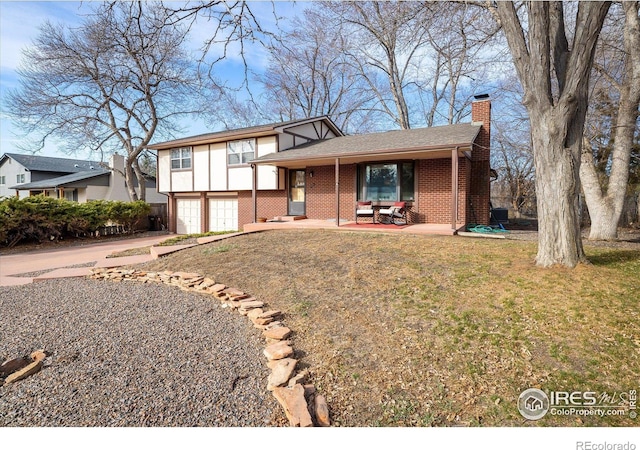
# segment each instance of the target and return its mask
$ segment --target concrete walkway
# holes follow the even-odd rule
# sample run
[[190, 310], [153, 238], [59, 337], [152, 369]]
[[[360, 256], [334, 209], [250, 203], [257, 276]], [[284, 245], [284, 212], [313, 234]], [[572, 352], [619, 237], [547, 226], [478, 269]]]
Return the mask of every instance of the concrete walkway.
[[[109, 242], [57, 249], [30, 252], [8, 255], [0, 255], [0, 286], [10, 286], [27, 284], [43, 280], [74, 277], [89, 276], [93, 267], [110, 268], [143, 263], [177, 251], [198, 245], [226, 239], [247, 233], [230, 233], [226, 234], [202, 237], [197, 239], [197, 244], [190, 244], [166, 246], [155, 246], [158, 244], [177, 235], [163, 235], [152, 237], [133, 239], [114, 240]], [[111, 254], [144, 247], [151, 247], [149, 254], [109, 258]], [[32, 277], [18, 275], [44, 271], [45, 273]], [[71, 267], [85, 264], [87, 267]]]
[[[91, 267], [77, 268], [67, 268], [71, 266], [94, 263], [102, 267], [113, 267], [144, 262], [154, 259], [152, 255], [141, 255], [118, 258], [106, 258], [113, 253], [143, 247], [153, 246], [171, 237], [169, 234], [151, 237], [117, 240], [101, 243], [55, 249], [4, 255], [0, 255], [0, 286], [6, 286], [26, 284], [39, 280], [75, 276], [83, 276], [89, 274]], [[36, 277], [20, 277], [15, 275], [32, 273], [32, 272], [50, 271]]]

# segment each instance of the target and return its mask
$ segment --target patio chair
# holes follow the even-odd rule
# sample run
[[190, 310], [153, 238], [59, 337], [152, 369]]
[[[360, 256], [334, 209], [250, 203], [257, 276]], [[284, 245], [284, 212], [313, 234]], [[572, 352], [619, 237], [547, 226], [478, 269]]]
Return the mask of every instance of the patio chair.
[[356, 205], [355, 218], [356, 216], [356, 225], [358, 222], [358, 217], [371, 217], [374, 224], [376, 223], [374, 210], [371, 201], [359, 201]]
[[379, 219], [380, 223], [400, 225], [405, 225], [408, 223], [407, 219], [407, 215], [406, 202], [395, 202], [394, 205], [387, 208], [383, 208], [379, 210]]

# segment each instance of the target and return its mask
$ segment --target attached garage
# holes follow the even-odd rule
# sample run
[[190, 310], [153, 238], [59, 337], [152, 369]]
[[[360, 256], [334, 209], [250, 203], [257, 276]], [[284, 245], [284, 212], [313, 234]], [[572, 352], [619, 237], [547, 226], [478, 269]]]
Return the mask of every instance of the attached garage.
[[177, 218], [176, 230], [177, 234], [196, 234], [201, 232], [200, 199], [176, 199], [176, 220]]
[[238, 230], [238, 202], [237, 198], [211, 198], [208, 205], [209, 215], [209, 231], [233, 231]]

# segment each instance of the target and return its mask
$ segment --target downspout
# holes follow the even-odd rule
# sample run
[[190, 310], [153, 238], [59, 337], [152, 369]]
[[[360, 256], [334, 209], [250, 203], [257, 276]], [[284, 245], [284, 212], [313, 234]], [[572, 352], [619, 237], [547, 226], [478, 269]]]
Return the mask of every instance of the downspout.
[[335, 162], [335, 184], [336, 206], [336, 226], [340, 227], [340, 198], [339, 177], [340, 173], [339, 164], [340, 159], [336, 157]]

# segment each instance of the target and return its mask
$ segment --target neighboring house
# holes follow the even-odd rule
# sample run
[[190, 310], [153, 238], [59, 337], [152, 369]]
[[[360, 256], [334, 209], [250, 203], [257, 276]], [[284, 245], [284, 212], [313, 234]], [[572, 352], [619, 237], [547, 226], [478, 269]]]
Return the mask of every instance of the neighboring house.
[[359, 135], [345, 136], [328, 117], [323, 117], [207, 134], [150, 145], [158, 154], [158, 190], [168, 194], [169, 230], [180, 234], [239, 229], [261, 217], [299, 216], [314, 219], [336, 219], [355, 220], [355, 205], [358, 200], [372, 200], [375, 206], [387, 206], [396, 201], [405, 201], [411, 210], [409, 216], [412, 223], [446, 224], [454, 232], [469, 223], [487, 224], [489, 220], [490, 185], [490, 132], [491, 104], [488, 96], [478, 96], [472, 106], [472, 123]]
[[[114, 153], [108, 165], [100, 162], [10, 153], [6, 153], [0, 159], [0, 197], [13, 196], [25, 197], [42, 194], [57, 198], [64, 198], [82, 203], [92, 200], [113, 200], [130, 201], [123, 173], [125, 160], [123, 156]], [[154, 204], [166, 204], [166, 196], [157, 192], [155, 185], [155, 180], [147, 180], [146, 191], [146, 202]]]

